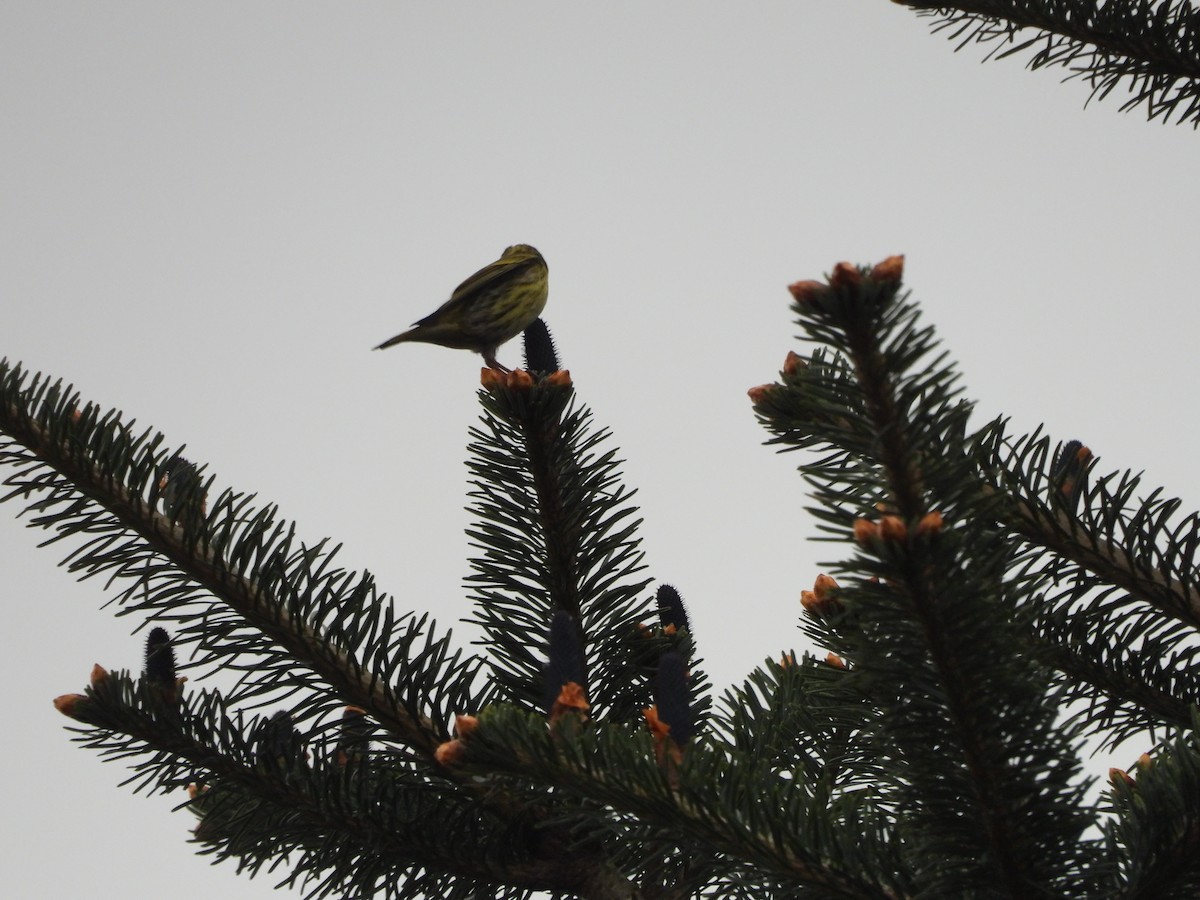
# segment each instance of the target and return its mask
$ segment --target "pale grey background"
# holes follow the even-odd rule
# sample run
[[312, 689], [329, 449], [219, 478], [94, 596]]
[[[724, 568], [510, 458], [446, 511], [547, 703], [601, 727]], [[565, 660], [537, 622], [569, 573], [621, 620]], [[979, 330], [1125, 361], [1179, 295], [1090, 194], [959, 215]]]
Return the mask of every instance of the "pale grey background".
[[[1190, 127], [1158, 126], [1107, 101], [1084, 110], [1085, 88], [1010, 62], [982, 65], [978, 48], [957, 55], [912, 14], [883, 0], [734, 3], [44, 3], [9, 1], [0, 6], [0, 354], [76, 383], [86, 397], [152, 424], [231, 484], [278, 503], [308, 537], [345, 541], [343, 565], [372, 568], [401, 602], [452, 624], [465, 614], [465, 432], [477, 416], [478, 357], [428, 346], [368, 349], [440, 304], [458, 281], [515, 241], [535, 244], [551, 263], [552, 296], [545, 314], [582, 398], [614, 433], [642, 509], [649, 572], [683, 590], [712, 679], [724, 688], [768, 655], [799, 646], [797, 599], [835, 549], [815, 544], [793, 460], [765, 449], [744, 391], [772, 379], [793, 343], [785, 284], [828, 271], [835, 262], [908, 253], [906, 280], [960, 362], [982, 417], [1008, 412], [1022, 429], [1047, 421], [1056, 437], [1085, 439], [1108, 467], [1138, 467], [1193, 507], [1200, 497], [1192, 421], [1197, 137]], [[102, 582], [75, 584], [7, 505], [0, 517], [5, 612], [5, 799], [0, 817], [0, 864], [8, 897], [267, 897], [274, 881], [208, 867], [185, 842], [191, 817], [117, 787], [127, 771], [70, 745], [50, 698], [82, 688], [92, 663], [136, 668], [142, 640], [105, 610]], [[511, 366], [521, 358], [515, 343], [499, 354]]]

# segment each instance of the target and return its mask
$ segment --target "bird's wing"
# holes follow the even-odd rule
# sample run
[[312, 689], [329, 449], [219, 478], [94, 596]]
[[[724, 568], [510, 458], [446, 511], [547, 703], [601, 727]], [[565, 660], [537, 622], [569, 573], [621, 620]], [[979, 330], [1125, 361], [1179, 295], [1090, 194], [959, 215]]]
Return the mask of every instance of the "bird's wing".
[[462, 282], [453, 292], [450, 298], [430, 314], [414, 323], [414, 327], [427, 326], [446, 321], [449, 313], [457, 314], [482, 292], [505, 276], [517, 262], [498, 260], [481, 269]]
[[536, 262], [534, 258], [520, 257], [515, 259], [500, 259], [481, 269], [466, 279], [454, 291], [448, 303], [459, 301], [466, 302], [496, 283], [510, 277], [514, 270], [528, 267]]

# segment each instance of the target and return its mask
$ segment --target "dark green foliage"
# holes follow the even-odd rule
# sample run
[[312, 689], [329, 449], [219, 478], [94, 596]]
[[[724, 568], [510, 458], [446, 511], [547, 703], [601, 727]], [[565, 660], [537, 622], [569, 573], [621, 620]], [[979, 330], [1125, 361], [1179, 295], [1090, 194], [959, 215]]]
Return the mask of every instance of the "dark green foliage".
[[[632, 499], [606, 431], [593, 426], [540, 319], [525, 331], [528, 372], [487, 373], [469, 448], [472, 621], [482, 627], [481, 653], [471, 654], [428, 617], [379, 589], [370, 573], [342, 570], [331, 541], [305, 542], [275, 508], [226, 487], [154, 432], [81, 399], [73, 389], [0, 360], [0, 458], [6, 491], [81, 579], [101, 576], [120, 613], [150, 626], [143, 677], [95, 668], [88, 688], [55, 700], [82, 744], [129, 766], [134, 791], [188, 793], [199, 853], [233, 861], [242, 873], [276, 872], [310, 897], [460, 898], [583, 897], [599, 900], [681, 900], [686, 897], [911, 900], [930, 898], [1190, 898], [1200, 894], [1200, 520], [1132, 473], [1105, 473], [1081, 442], [1008, 434], [1001, 418], [973, 432], [954, 366], [901, 288], [901, 258], [868, 269], [839, 264], [828, 279], [791, 286], [806, 355], [789, 355], [779, 382], [751, 391], [757, 414], [780, 450], [797, 451], [815, 522], [831, 551], [828, 569], [804, 595], [802, 629], [823, 652], [765, 662], [714, 706], [679, 593], [666, 584], [650, 592]], [[986, 42], [999, 57], [1031, 51], [1030, 66], [1064, 65], [1102, 97], [1124, 83], [1152, 116], [1200, 123], [1200, 17], [1175, 0], [975, 0], [950, 6], [904, 0], [963, 45]], [[1101, 804], [1081, 767], [1085, 738], [1147, 751], [1127, 770], [1114, 770]], [[236, 675], [227, 691], [203, 683], [218, 671]], [[187, 660], [188, 685], [176, 673], [175, 649]]]
[[546, 659], [551, 620], [557, 611], [566, 611], [576, 623], [583, 652], [583, 673], [593, 710], [632, 722], [649, 702], [649, 686], [636, 670], [630, 628], [648, 616], [647, 603], [640, 595], [648, 580], [636, 577], [644, 569], [636, 535], [636, 508], [628, 504], [633, 492], [620, 484], [615, 450], [603, 448], [608, 433], [590, 429], [590, 413], [574, 408], [572, 386], [544, 383], [533, 389], [503, 385], [480, 393], [485, 412], [481, 425], [471, 430], [472, 511], [478, 522], [467, 533], [483, 555], [472, 560], [475, 571], [468, 579], [477, 603], [475, 619], [486, 631], [493, 675], [505, 698], [532, 710], [542, 708], [544, 693], [542, 663]]
[[[844, 414], [831, 428], [823, 363], [800, 368], [760, 406], [766, 425], [793, 447], [817, 443], [823, 458], [801, 466], [829, 530], [859, 544], [857, 557], [834, 566], [844, 578], [837, 596], [847, 614], [822, 620], [812, 634], [852, 661], [848, 684], [866, 697], [860, 729], [870, 727], [895, 762], [879, 773], [881, 790], [903, 815], [900, 827], [923, 836], [912, 861], [937, 896], [965, 896], [997, 889], [1014, 896], [1077, 891], [1096, 854], [1080, 838], [1090, 820], [1080, 802], [1075, 751], [1055, 722], [1057, 710], [1045, 692], [1046, 671], [1012, 650], [1021, 644], [1022, 624], [1012, 616], [1005, 585], [1011, 544], [990, 520], [964, 427], [971, 407], [955, 399], [957, 374], [936, 354], [931, 330], [920, 326], [915, 309], [898, 296], [899, 282], [844, 268], [828, 287], [797, 292], [796, 310], [803, 326], [846, 359], [835, 382]], [[930, 514], [939, 514], [945, 525], [921, 531]], [[854, 528], [860, 519], [878, 531], [867, 536]], [[853, 465], [859, 474], [851, 480], [842, 473]], [[788, 395], [786, 405], [775, 403], [775, 393]], [[881, 530], [890, 519], [894, 534]]]
[[959, 49], [974, 42], [990, 47], [988, 57], [999, 59], [1028, 52], [1029, 69], [1056, 66], [1069, 70], [1068, 79], [1078, 78], [1090, 85], [1092, 98], [1104, 98], [1123, 85], [1130, 96], [1121, 107], [1122, 111], [1144, 106], [1149, 118], [1200, 124], [1200, 17], [1189, 0], [1014, 0], [967, 0], [953, 4], [923, 0], [894, 0], [936, 20], [934, 31], [946, 33]]
[[1121, 885], [1122, 896], [1182, 900], [1200, 895], [1200, 868], [1196, 865], [1200, 850], [1200, 744], [1196, 736], [1200, 728], [1195, 728], [1163, 745], [1153, 758], [1146, 757], [1131, 769], [1135, 778], [1115, 778], [1110, 796], [1114, 817], [1107, 825], [1107, 834], [1120, 877], [1113, 881]]
[[[798, 451], [814, 517], [835, 554], [805, 601], [804, 631], [831, 654], [767, 662], [713, 708], [678, 591], [647, 588], [631, 500], [604, 432], [595, 432], [566, 375], [491, 374], [480, 394], [484, 416], [471, 435], [474, 620], [484, 628], [483, 656], [468, 656], [424, 616], [399, 610], [368, 575], [343, 572], [326, 542], [304, 544], [291, 526], [165, 449], [161, 438], [79, 404], [72, 391], [0, 366], [0, 461], [9, 465], [9, 499], [22, 498], [34, 524], [73, 542], [66, 561], [82, 577], [105, 573], [125, 614], [176, 625], [151, 629], [144, 678], [96, 671], [87, 692], [56, 700], [87, 745], [132, 765], [135, 790], [190, 791], [201, 849], [252, 874], [284, 864], [285, 883], [324, 896], [654, 898], [1188, 897], [1200, 882], [1200, 756], [1197, 752], [1198, 519], [1153, 490], [1142, 500], [1136, 475], [1102, 473], [1081, 443], [1054, 449], [1044, 435], [1009, 437], [1001, 420], [973, 432], [954, 368], [901, 289], [896, 258], [870, 270], [839, 264], [828, 281], [793, 284], [797, 320], [814, 348], [805, 360], [791, 354], [779, 383], [753, 390], [756, 410], [780, 449]], [[1083, 737], [1140, 738], [1149, 756], [1114, 779], [1109, 806], [1097, 810], [1080, 764]], [[176, 682], [172, 645], [191, 648], [193, 675], [231, 669], [241, 676], [227, 693]]]

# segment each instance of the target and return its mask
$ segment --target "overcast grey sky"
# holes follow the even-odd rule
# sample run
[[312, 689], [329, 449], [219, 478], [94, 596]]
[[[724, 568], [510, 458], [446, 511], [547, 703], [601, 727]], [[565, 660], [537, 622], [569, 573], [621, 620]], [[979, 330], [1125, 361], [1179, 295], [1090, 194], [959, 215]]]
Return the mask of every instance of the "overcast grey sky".
[[[676, 584], [689, 604], [707, 670], [722, 689], [783, 648], [800, 647], [798, 596], [838, 548], [816, 543], [794, 461], [764, 448], [745, 390], [773, 378], [794, 341], [785, 286], [845, 260], [868, 263], [907, 253], [906, 281], [960, 363], [981, 418], [1008, 412], [1024, 430], [1046, 421], [1055, 437], [1084, 439], [1109, 467], [1138, 467], [1193, 507], [1200, 498], [1192, 421], [1197, 137], [1191, 128], [1151, 124], [1110, 100], [1084, 109], [1085, 86], [953, 48], [910, 13], [884, 0], [799, 0], [753, 3], [51, 3], [6, 1], [0, 11], [0, 354], [73, 382], [87, 398], [154, 426], [229, 484], [279, 504], [307, 538], [344, 541], [343, 566], [370, 567], [398, 602], [451, 624], [466, 615], [465, 438], [477, 415], [478, 356], [416, 344], [372, 354], [370, 347], [437, 307], [461, 279], [517, 241], [537, 245], [551, 265], [551, 296], [545, 315], [582, 400], [613, 433], [642, 510], [649, 575]], [[138, 668], [143, 639], [106, 609], [102, 582], [75, 583], [7, 505], [0, 513], [7, 630], [1, 662], [7, 701], [0, 859], [9, 896], [31, 898], [267, 897], [275, 880], [207, 866], [185, 842], [192, 817], [167, 811], [183, 798], [142, 799], [117, 786], [128, 772], [70, 744], [50, 698], [83, 688], [92, 663]], [[510, 366], [521, 359], [515, 342], [498, 354]]]

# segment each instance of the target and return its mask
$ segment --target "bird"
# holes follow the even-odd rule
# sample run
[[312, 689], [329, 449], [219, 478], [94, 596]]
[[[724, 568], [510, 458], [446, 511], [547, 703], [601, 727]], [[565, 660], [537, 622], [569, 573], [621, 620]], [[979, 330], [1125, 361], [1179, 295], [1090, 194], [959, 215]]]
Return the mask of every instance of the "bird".
[[517, 244], [506, 248], [500, 257], [465, 280], [454, 290], [449, 300], [432, 313], [416, 322], [411, 328], [385, 341], [373, 349], [379, 350], [404, 342], [424, 342], [457, 349], [467, 349], [480, 353], [489, 368], [509, 371], [495, 359], [498, 347], [521, 333], [540, 316], [548, 297], [548, 266], [540, 253], [528, 244]]

